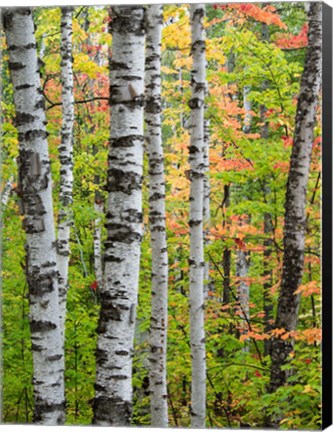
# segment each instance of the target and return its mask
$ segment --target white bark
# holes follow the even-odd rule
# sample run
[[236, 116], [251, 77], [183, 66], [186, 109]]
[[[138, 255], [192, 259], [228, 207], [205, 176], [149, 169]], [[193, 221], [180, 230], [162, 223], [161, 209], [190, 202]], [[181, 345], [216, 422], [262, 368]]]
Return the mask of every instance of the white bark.
[[[208, 173], [209, 173], [209, 141], [210, 137], [209, 124], [209, 120], [205, 119], [204, 124], [204, 152], [203, 156], [204, 162], [204, 187], [203, 210], [203, 215], [204, 237], [204, 245], [207, 246], [210, 244], [208, 237], [210, 230], [210, 185]], [[204, 287], [204, 295], [206, 299], [209, 291], [211, 291], [210, 273], [210, 264], [208, 260], [205, 260], [204, 277], [205, 282]]]
[[249, 94], [251, 90], [251, 86], [246, 85], [243, 89], [243, 104], [245, 112], [244, 119], [243, 131], [246, 133], [250, 133], [251, 126], [252, 116], [250, 112], [251, 110], [251, 102], [249, 99]]
[[[102, 254], [101, 250], [102, 246], [101, 237], [101, 217], [97, 217], [94, 222], [94, 234], [93, 238], [94, 242], [94, 269], [96, 280], [98, 285], [98, 289], [101, 289], [103, 282]], [[96, 212], [102, 215], [103, 211], [103, 203], [95, 199], [94, 208]]]
[[150, 387], [151, 427], [168, 427], [168, 419], [167, 391], [166, 372], [166, 365], [168, 302], [167, 292], [168, 288], [168, 259], [166, 235], [164, 161], [162, 142], [161, 115], [161, 40], [163, 19], [161, 5], [149, 5], [146, 14], [146, 74], [145, 78], [146, 90], [145, 118], [147, 127], [146, 138], [149, 160], [149, 217], [151, 237], [152, 261], [152, 294], [151, 307], [152, 305], [150, 332], [150, 370], [149, 379]]
[[[238, 306], [240, 316], [242, 320], [241, 333], [246, 335], [248, 332], [248, 325], [250, 317], [249, 310], [249, 285], [245, 279], [248, 275], [248, 268], [249, 266], [246, 252], [240, 248], [237, 252], [236, 271], [236, 276], [240, 278], [237, 288], [237, 292]], [[250, 348], [246, 340], [243, 351], [248, 352]]]
[[1, 205], [2, 211], [6, 206], [8, 201], [12, 190], [12, 185], [14, 177], [12, 176], [11, 176], [4, 186], [1, 198], [1, 202], [2, 206]]
[[205, 10], [203, 4], [192, 4], [190, 8], [191, 20], [193, 65], [192, 70], [192, 95], [189, 105], [191, 109], [191, 138], [189, 151], [190, 169], [190, 259], [190, 337], [192, 364], [191, 409], [191, 428], [205, 428], [206, 382], [206, 374], [204, 316], [204, 269], [203, 210], [204, 180], [204, 102], [206, 82], [205, 73], [205, 39], [203, 21]]
[[46, 425], [62, 424], [64, 420], [64, 386], [63, 371], [64, 365], [59, 323], [58, 279], [56, 247], [52, 200], [52, 189], [43, 96], [41, 91], [32, 14], [30, 8], [4, 9], [4, 26], [9, 54], [9, 68], [14, 90], [14, 100], [16, 111], [16, 123], [19, 135], [19, 182], [16, 190], [21, 197], [20, 209], [25, 218], [23, 223], [27, 240], [26, 246], [27, 258], [26, 270], [29, 289], [30, 311], [30, 322], [34, 370], [34, 422]]
[[57, 242], [58, 250], [59, 290], [60, 322], [63, 345], [64, 342], [67, 292], [68, 290], [68, 271], [70, 251], [70, 232], [72, 221], [72, 214], [71, 205], [73, 200], [72, 196], [73, 184], [73, 137], [74, 115], [74, 89], [73, 76], [72, 53], [72, 8], [62, 8], [61, 27], [61, 70], [62, 92], [62, 118], [61, 143], [59, 147], [60, 169], [60, 209], [58, 219], [58, 238]]
[[143, 141], [144, 67], [144, 10], [142, 6], [113, 6], [112, 11], [112, 58], [110, 62], [111, 102], [111, 136], [107, 188], [109, 192], [106, 224], [108, 235], [105, 245], [105, 263], [104, 284], [100, 291], [101, 309], [98, 331], [99, 335], [96, 355], [97, 367], [94, 407], [94, 423], [100, 425], [129, 425], [131, 420], [132, 396], [132, 366], [133, 344], [138, 287], [141, 239], [142, 235], [142, 187]]

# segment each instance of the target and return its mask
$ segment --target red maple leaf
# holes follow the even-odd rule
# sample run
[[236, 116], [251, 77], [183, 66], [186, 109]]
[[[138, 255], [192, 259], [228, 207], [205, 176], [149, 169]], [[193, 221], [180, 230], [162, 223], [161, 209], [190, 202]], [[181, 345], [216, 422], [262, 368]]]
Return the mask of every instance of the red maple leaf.
[[90, 285], [90, 288], [95, 291], [97, 290], [98, 286], [98, 284], [96, 280]]

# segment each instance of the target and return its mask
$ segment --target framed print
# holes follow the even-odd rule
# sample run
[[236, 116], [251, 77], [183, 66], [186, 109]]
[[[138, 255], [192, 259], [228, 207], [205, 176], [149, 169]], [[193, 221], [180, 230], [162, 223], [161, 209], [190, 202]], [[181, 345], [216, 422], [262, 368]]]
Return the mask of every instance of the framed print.
[[4, 426], [14, 424], [53, 426], [69, 425], [172, 428], [322, 430], [332, 424], [332, 9], [324, 2], [259, 2], [80, 5], [1, 6], [1, 124], [2, 140], [1, 219], [2, 239], [2, 383], [1, 420]]

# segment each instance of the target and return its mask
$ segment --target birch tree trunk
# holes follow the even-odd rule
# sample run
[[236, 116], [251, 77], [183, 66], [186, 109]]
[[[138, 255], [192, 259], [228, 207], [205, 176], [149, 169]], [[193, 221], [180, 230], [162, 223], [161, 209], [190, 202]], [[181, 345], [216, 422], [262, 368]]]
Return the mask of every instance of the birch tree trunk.
[[190, 172], [190, 257], [189, 261], [190, 267], [190, 336], [192, 367], [191, 406], [191, 428], [205, 428], [206, 382], [206, 365], [204, 319], [204, 270], [203, 207], [204, 183], [204, 102], [206, 82], [205, 71], [206, 64], [205, 57], [205, 40], [203, 22], [205, 11], [203, 4], [192, 4], [190, 7], [192, 39], [192, 53], [193, 61], [191, 77], [192, 87], [192, 96], [189, 102], [191, 110], [191, 138], [189, 150]]
[[[98, 287], [98, 290], [100, 290], [103, 284], [103, 278], [102, 255], [102, 240], [101, 217], [103, 212], [104, 207], [103, 202], [99, 197], [97, 191], [95, 195], [94, 209], [96, 213], [101, 215], [97, 217], [94, 221], [93, 247], [94, 249], [94, 270], [97, 283]], [[96, 184], [99, 184], [99, 181], [95, 181]]]
[[249, 133], [251, 128], [251, 126], [252, 116], [250, 112], [251, 110], [251, 102], [249, 99], [249, 94], [251, 90], [251, 86], [247, 85], [243, 87], [243, 104], [245, 112], [243, 130], [245, 133]]
[[68, 270], [70, 251], [70, 230], [72, 222], [72, 211], [71, 207], [73, 199], [72, 197], [73, 183], [73, 138], [74, 116], [74, 89], [73, 76], [72, 53], [72, 8], [64, 7], [61, 12], [61, 70], [62, 92], [62, 118], [61, 143], [59, 147], [60, 169], [60, 209], [58, 217], [58, 238], [57, 242], [58, 250], [59, 290], [60, 324], [62, 339], [64, 345], [67, 294], [68, 288]]
[[[237, 288], [237, 293], [239, 313], [242, 320], [242, 327], [241, 331], [243, 335], [248, 333], [248, 325], [250, 317], [249, 304], [249, 287], [248, 283], [244, 280], [248, 275], [248, 269], [249, 265], [247, 255], [245, 251], [241, 249], [237, 249], [236, 272], [236, 276], [240, 278]], [[244, 347], [243, 351], [248, 353], [249, 349], [248, 341], [246, 341]]]
[[142, 182], [143, 146], [144, 64], [144, 10], [142, 6], [113, 6], [112, 11], [111, 31], [113, 36], [112, 43], [112, 58], [110, 62], [110, 72], [111, 136], [108, 162], [109, 166], [107, 183], [108, 197], [108, 208], [106, 216], [107, 239], [105, 246], [105, 264], [104, 283], [100, 291], [101, 307], [98, 329], [98, 343], [96, 355], [97, 364], [94, 406], [94, 424], [118, 426], [130, 424], [132, 407], [132, 364], [134, 331], [138, 288], [140, 253], [142, 233]]
[[26, 272], [29, 289], [30, 313], [30, 323], [34, 370], [34, 422], [46, 425], [62, 424], [65, 418], [64, 411], [64, 371], [63, 352], [60, 334], [58, 290], [58, 275], [55, 232], [52, 201], [52, 189], [43, 96], [41, 91], [32, 13], [29, 8], [3, 9], [3, 20], [9, 55], [9, 64], [10, 74], [14, 89], [14, 100], [19, 141], [19, 180], [16, 190], [21, 198], [20, 209], [24, 217], [23, 225], [26, 233]]
[[[265, 278], [263, 285], [263, 308], [265, 316], [264, 317], [264, 332], [269, 333], [274, 328], [273, 323], [273, 305], [272, 296], [270, 292], [273, 282], [273, 275], [271, 267], [272, 242], [273, 234], [272, 214], [266, 212], [264, 215], [264, 232], [267, 237], [264, 241], [263, 265], [264, 269], [263, 274]], [[262, 124], [260, 131], [260, 135], [262, 139], [267, 140], [269, 137], [269, 123], [266, 117], [267, 107], [264, 105], [260, 105], [260, 120]], [[269, 31], [267, 23], [262, 23], [261, 29], [262, 27], [261, 36], [262, 40], [268, 42], [269, 40]], [[264, 342], [264, 356], [270, 355], [271, 351], [271, 340], [267, 338]], [[264, 201], [267, 202], [267, 198], [271, 192], [268, 186], [265, 178], [263, 181], [263, 187]], [[262, 90], [266, 91], [269, 85], [269, 82], [265, 80], [262, 85]], [[266, 6], [262, 3], [262, 7]]]
[[[238, 299], [240, 316], [243, 321], [241, 331], [242, 334], [248, 334], [248, 325], [250, 317], [249, 301], [250, 295], [250, 288], [248, 282], [246, 282], [246, 278], [248, 275], [249, 265], [248, 254], [241, 247], [237, 250], [236, 269], [236, 274], [240, 279], [237, 289], [237, 295]], [[243, 129], [244, 133], [249, 133], [251, 129], [252, 114], [250, 113], [251, 109], [251, 102], [249, 99], [250, 86], [244, 86], [243, 91], [243, 104], [245, 112], [244, 118]], [[249, 349], [249, 341], [246, 339], [244, 346], [243, 351], [248, 353]]]
[[12, 186], [14, 178], [14, 176], [11, 176], [4, 186], [1, 197], [1, 205], [2, 203], [1, 209], [3, 210], [6, 206], [9, 199], [10, 195], [12, 191]]
[[[204, 123], [204, 151], [203, 155], [204, 163], [204, 187], [203, 210], [204, 246], [208, 246], [210, 242], [208, 237], [210, 230], [210, 185], [208, 173], [209, 173], [209, 138], [210, 140], [209, 120], [205, 118]], [[204, 277], [204, 297], [206, 298], [208, 294], [212, 289], [210, 279], [210, 265], [209, 260], [205, 260]]]
[[163, 19], [161, 5], [149, 5], [146, 14], [146, 63], [145, 68], [146, 74], [145, 78], [146, 90], [145, 119], [147, 127], [146, 138], [149, 160], [149, 217], [151, 237], [152, 263], [152, 288], [150, 336], [150, 372], [149, 376], [150, 392], [151, 426], [156, 427], [168, 427], [168, 421], [166, 366], [167, 333], [168, 307], [168, 259], [166, 235], [164, 161], [162, 142], [161, 115], [161, 40]]
[[[300, 299], [300, 295], [294, 295], [302, 280], [303, 273], [306, 215], [306, 194], [309, 174], [319, 89], [321, 84], [322, 38], [322, 22], [321, 3], [311, 2], [308, 16], [309, 20], [308, 45], [298, 101], [295, 123], [294, 141], [290, 163], [290, 168], [288, 177], [285, 210], [284, 245], [283, 270], [275, 326], [277, 328], [282, 328], [289, 332], [296, 329]], [[293, 342], [288, 339], [284, 340], [276, 338], [272, 342], [270, 390], [272, 392], [286, 383], [290, 371], [282, 370], [282, 366], [288, 361], [289, 355], [293, 348]]]

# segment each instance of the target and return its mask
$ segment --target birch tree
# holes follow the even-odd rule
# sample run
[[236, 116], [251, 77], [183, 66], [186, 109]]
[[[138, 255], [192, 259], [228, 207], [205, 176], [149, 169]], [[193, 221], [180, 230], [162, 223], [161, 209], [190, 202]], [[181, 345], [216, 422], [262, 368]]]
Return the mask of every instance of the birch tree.
[[[249, 303], [250, 291], [249, 285], [246, 281], [249, 269], [249, 257], [244, 247], [239, 246], [237, 251], [236, 268], [236, 276], [240, 278], [237, 288], [237, 295], [239, 306], [239, 311], [241, 319], [243, 320], [242, 325], [242, 333], [245, 334], [248, 332], [248, 326], [250, 315]], [[249, 99], [249, 94], [252, 88], [248, 85], [245, 85], [243, 89], [243, 105], [245, 113], [243, 124], [243, 131], [248, 134], [251, 130], [252, 115], [251, 114], [251, 102]], [[245, 352], [249, 351], [249, 346], [247, 342], [244, 346], [243, 351]]]
[[72, 8], [64, 7], [61, 12], [61, 71], [62, 93], [62, 118], [61, 143], [59, 147], [60, 169], [60, 209], [58, 217], [58, 239], [57, 241], [58, 251], [59, 289], [60, 323], [63, 341], [64, 342], [66, 307], [66, 302], [68, 287], [68, 270], [70, 250], [70, 230], [72, 222], [72, 214], [71, 205], [73, 200], [72, 196], [73, 184], [73, 137], [74, 115], [74, 95], [72, 55]]
[[20, 211], [24, 217], [23, 224], [26, 234], [26, 273], [29, 290], [31, 336], [34, 368], [34, 422], [46, 425], [62, 424], [64, 420], [64, 383], [63, 374], [64, 370], [63, 352], [60, 334], [58, 291], [58, 276], [56, 246], [52, 199], [52, 189], [43, 96], [41, 90], [32, 12], [30, 8], [3, 9], [3, 21], [9, 55], [9, 64], [10, 74], [14, 89], [14, 100], [19, 141], [19, 155], [18, 159], [19, 177], [16, 190], [20, 198]]
[[204, 101], [206, 84], [205, 69], [206, 65], [205, 54], [205, 40], [203, 22], [205, 11], [203, 4], [192, 4], [190, 8], [191, 20], [192, 43], [191, 47], [193, 62], [191, 76], [192, 94], [189, 104], [191, 111], [191, 137], [189, 150], [190, 172], [190, 257], [189, 261], [190, 267], [190, 338], [192, 365], [191, 408], [191, 428], [205, 428], [206, 382], [206, 374], [204, 316], [204, 266], [203, 211], [204, 179], [204, 171], [205, 167], [204, 160]]
[[111, 10], [112, 16], [111, 27], [112, 37], [112, 58], [110, 62], [110, 76], [111, 134], [108, 165], [107, 189], [109, 193], [108, 198], [106, 220], [107, 236], [104, 259], [105, 263], [104, 283], [100, 291], [101, 307], [98, 329], [98, 343], [96, 355], [97, 370], [94, 405], [94, 423], [100, 425], [110, 425], [117, 426], [130, 424], [132, 405], [132, 364], [134, 331], [138, 288], [140, 249], [142, 234], [142, 188], [144, 77], [144, 8], [140, 6], [114, 6]]
[[[204, 124], [204, 153], [203, 155], [205, 171], [204, 180], [204, 187], [203, 210], [203, 215], [204, 237], [204, 245], [208, 246], [210, 242], [208, 237], [210, 230], [210, 194], [209, 169], [209, 157], [210, 123], [208, 119], [205, 119]], [[204, 291], [204, 295], [206, 299], [209, 291], [211, 291], [210, 272], [210, 266], [209, 259], [205, 261], [204, 278], [205, 282]]]
[[[248, 275], [248, 271], [249, 265], [248, 257], [246, 251], [240, 247], [237, 251], [236, 268], [236, 276], [240, 279], [237, 288], [237, 292], [238, 308], [240, 316], [242, 320], [242, 334], [248, 333], [248, 325], [250, 316], [249, 303], [249, 286], [245, 279]], [[249, 345], [245, 343], [243, 350], [245, 352], [249, 351]]]
[[[319, 89], [321, 84], [322, 40], [322, 24], [321, 3], [311, 2], [308, 14], [309, 23], [308, 40], [308, 45], [297, 106], [294, 137], [287, 187], [285, 209], [284, 243], [283, 271], [279, 295], [275, 327], [278, 329], [283, 328], [288, 332], [296, 330], [300, 300], [300, 294], [294, 294], [301, 283], [303, 274], [306, 215], [306, 195], [310, 166]], [[272, 341], [270, 391], [272, 392], [286, 383], [291, 370], [283, 370], [281, 366], [285, 365], [293, 348], [293, 341], [289, 339], [284, 340], [277, 338]]]
[[151, 237], [152, 263], [152, 288], [150, 336], [150, 372], [149, 377], [150, 389], [151, 427], [168, 427], [168, 416], [166, 370], [168, 303], [167, 293], [168, 287], [168, 259], [166, 235], [165, 206], [164, 157], [162, 143], [161, 116], [161, 40], [163, 19], [161, 5], [149, 5], [146, 14], [146, 51], [145, 80], [146, 88], [145, 119], [147, 127], [145, 138], [147, 143], [149, 162], [149, 218]]
[[2, 204], [1, 208], [4, 209], [6, 206], [9, 199], [10, 195], [12, 191], [12, 186], [14, 178], [15, 177], [11, 176], [4, 186], [3, 189], [1, 196], [1, 204]]
[[[264, 233], [268, 238], [264, 240], [264, 245], [265, 249], [263, 255], [263, 264], [264, 268], [263, 275], [265, 278], [263, 285], [263, 307], [265, 315], [264, 318], [264, 329], [265, 333], [269, 333], [273, 328], [273, 307], [272, 296], [270, 292], [273, 282], [273, 274], [271, 268], [272, 242], [271, 239], [274, 235], [273, 231], [272, 214], [265, 212], [264, 217]], [[260, 135], [262, 139], [267, 140], [269, 137], [269, 123], [266, 117], [267, 109], [266, 105], [260, 105], [260, 120], [262, 124], [260, 131]], [[269, 30], [267, 24], [262, 23], [262, 30], [261, 32], [262, 40], [268, 42], [269, 40]], [[271, 340], [267, 338], [264, 342], [264, 356], [270, 355], [271, 349]], [[267, 184], [267, 180], [265, 178], [263, 184], [264, 201], [267, 202], [267, 199], [271, 191]], [[269, 83], [266, 79], [262, 85], [262, 91], [267, 90]]]

